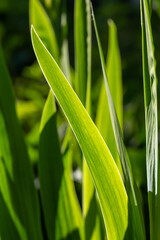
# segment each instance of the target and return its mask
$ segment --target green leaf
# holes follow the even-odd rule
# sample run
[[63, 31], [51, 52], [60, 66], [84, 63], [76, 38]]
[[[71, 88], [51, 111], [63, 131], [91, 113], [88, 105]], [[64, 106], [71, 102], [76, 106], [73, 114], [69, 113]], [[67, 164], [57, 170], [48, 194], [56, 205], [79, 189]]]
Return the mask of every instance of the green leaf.
[[104, 58], [101, 45], [97, 28], [93, 10], [92, 5], [91, 7], [92, 13], [94, 26], [96, 34], [98, 45], [101, 63], [103, 74], [105, 85], [108, 101], [111, 119], [113, 129], [118, 152], [122, 167], [124, 179], [125, 184], [128, 196], [128, 224], [129, 222], [128, 227], [126, 234], [125, 239], [132, 238], [136, 238], [145, 239], [144, 219], [143, 218], [141, 206], [139, 199], [138, 191], [134, 180], [130, 162], [128, 155], [125, 148], [122, 135], [120, 126], [114, 105], [111, 94], [107, 78], [107, 74], [105, 64]]
[[74, 24], [75, 46], [75, 56], [76, 76], [76, 91], [83, 105], [85, 105], [86, 101], [86, 97], [87, 77], [87, 54], [86, 50], [87, 48], [86, 46], [87, 42], [86, 23], [86, 9], [85, 0], [76, 0], [75, 3], [75, 15]]
[[[83, 192], [82, 194], [83, 198], [82, 203], [83, 201], [83, 213], [84, 219], [85, 235], [85, 239], [96, 240], [101, 239], [100, 218], [97, 204], [99, 204], [97, 200], [97, 197], [95, 193], [95, 189], [93, 180], [89, 169], [86, 162], [85, 158], [83, 158]], [[86, 47], [87, 57], [87, 81], [86, 102], [86, 109], [88, 112], [90, 116], [92, 111], [91, 108], [91, 56], [92, 40], [91, 35], [92, 37], [91, 31], [92, 33], [91, 19], [90, 4], [89, 0], [85, 0], [86, 8], [86, 17], [87, 43]]]
[[68, 166], [71, 158], [67, 152], [62, 161], [62, 156], [61, 156], [58, 137], [56, 125], [56, 112], [53, 93], [50, 90], [43, 112], [40, 129], [40, 136], [39, 153], [40, 157], [39, 162], [39, 167], [40, 189], [45, 220], [46, 227], [49, 239], [61, 240], [62, 239], [82, 239], [82, 217], [79, 205], [75, 194], [74, 187], [73, 183], [71, 179], [71, 170]]
[[[16, 114], [14, 102], [14, 96], [12, 90], [11, 81], [3, 58], [1, 48], [0, 51], [0, 67], [1, 71], [0, 80], [0, 109], [2, 113], [7, 134], [9, 150], [2, 155], [4, 161], [3, 165], [1, 164], [2, 169], [8, 168], [8, 173], [10, 178], [13, 182], [12, 186], [8, 186], [11, 196], [12, 203], [9, 199], [8, 202], [13, 209], [12, 209], [16, 214], [23, 226], [27, 234], [28, 239], [42, 239], [40, 221], [39, 206], [36, 191], [34, 185], [33, 179], [33, 175], [24, 140], [18, 121]], [[0, 141], [0, 146], [3, 150], [3, 141]], [[11, 157], [6, 153], [10, 152]], [[2, 186], [4, 181], [1, 181]], [[11, 163], [7, 162], [11, 160]], [[5, 199], [8, 199], [7, 195]], [[0, 139], [2, 140], [2, 135]], [[5, 190], [3, 193], [5, 194]], [[3, 198], [5, 197], [3, 194]]]
[[97, 191], [105, 223], [107, 229], [108, 239], [112, 239], [119, 240], [123, 239], [127, 227], [128, 221], [128, 211], [127, 207], [128, 201], [125, 189], [121, 178], [119, 172], [109, 151], [98, 130], [89, 116], [87, 112], [80, 101], [68, 82], [53, 58], [48, 51], [38, 36], [36, 32], [32, 26], [31, 34], [32, 32], [32, 41], [34, 49], [36, 55], [42, 71], [45, 77], [53, 91], [70, 124], [78, 140], [80, 146], [83, 152], [93, 178]]
[[[117, 114], [121, 129], [123, 129], [123, 101], [122, 82], [122, 78], [121, 65], [120, 54], [118, 45], [117, 32], [116, 26], [112, 20], [108, 20], [109, 28], [109, 42], [108, 49], [107, 66], [108, 82], [110, 89], [112, 97]], [[111, 120], [106, 90], [104, 81], [103, 80], [100, 93], [96, 119], [96, 124], [104, 139], [107, 144], [116, 163], [119, 169], [121, 170], [121, 166], [117, 149]]]
[[142, 36], [142, 46], [143, 68], [143, 77], [144, 89], [145, 111], [146, 138], [146, 156], [147, 178], [147, 183], [149, 204], [150, 224], [150, 235], [151, 239], [158, 239], [160, 234], [160, 227], [159, 229], [160, 221], [160, 190], [158, 182], [158, 172], [159, 174], [158, 165], [158, 125], [157, 102], [157, 83], [156, 68], [156, 64], [154, 54], [154, 48], [152, 32], [151, 24], [150, 19], [148, 1], [144, 0], [141, 3], [141, 14]]

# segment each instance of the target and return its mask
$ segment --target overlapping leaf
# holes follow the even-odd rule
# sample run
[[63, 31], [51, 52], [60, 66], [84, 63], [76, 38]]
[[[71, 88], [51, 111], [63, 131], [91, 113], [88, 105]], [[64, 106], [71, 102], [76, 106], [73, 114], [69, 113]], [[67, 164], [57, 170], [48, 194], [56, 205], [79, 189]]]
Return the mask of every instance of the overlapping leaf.
[[112, 157], [99, 132], [94, 124], [80, 101], [56, 63], [45, 47], [32, 26], [32, 41], [35, 53], [43, 73], [48, 83], [52, 89], [70, 124], [77, 138], [85, 157], [93, 178], [97, 191], [103, 214], [104, 219], [106, 226], [108, 235], [108, 239], [114, 239], [120, 240], [124, 237], [128, 222], [128, 204], [127, 197], [123, 183], [117, 168]]

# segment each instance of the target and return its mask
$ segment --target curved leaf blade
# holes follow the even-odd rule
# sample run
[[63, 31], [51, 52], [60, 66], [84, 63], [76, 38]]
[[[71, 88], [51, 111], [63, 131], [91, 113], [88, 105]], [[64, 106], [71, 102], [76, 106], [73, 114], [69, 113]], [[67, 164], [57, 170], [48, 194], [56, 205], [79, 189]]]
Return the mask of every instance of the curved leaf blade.
[[128, 200], [124, 186], [118, 170], [110, 153], [107, 147], [98, 130], [94, 124], [80, 101], [56, 63], [41, 41], [33, 27], [31, 31], [32, 35], [32, 41], [34, 49], [36, 55], [42, 71], [45, 77], [53, 91], [69, 122], [76, 136], [81, 147], [90, 170], [97, 190], [102, 210], [103, 215], [107, 230], [108, 238], [111, 239], [119, 240], [123, 239], [127, 226], [128, 210], [127, 208]]

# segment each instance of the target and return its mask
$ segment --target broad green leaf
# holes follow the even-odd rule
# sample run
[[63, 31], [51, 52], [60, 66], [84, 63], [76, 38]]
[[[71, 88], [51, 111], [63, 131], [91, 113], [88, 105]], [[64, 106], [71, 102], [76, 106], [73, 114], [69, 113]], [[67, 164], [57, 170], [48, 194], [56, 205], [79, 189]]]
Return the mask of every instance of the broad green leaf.
[[[123, 101], [122, 82], [122, 78], [121, 65], [120, 54], [118, 45], [117, 34], [116, 26], [112, 20], [108, 20], [109, 28], [109, 42], [108, 49], [107, 66], [108, 82], [110, 89], [112, 97], [114, 103], [121, 129], [123, 129]], [[96, 124], [103, 137], [109, 148], [115, 161], [116, 161], [118, 167], [121, 171], [121, 166], [117, 149], [113, 130], [112, 125], [109, 109], [107, 95], [104, 81], [103, 80], [100, 93], [96, 119]]]
[[[82, 203], [83, 201], [83, 213], [84, 219], [85, 235], [85, 239], [96, 240], [101, 239], [100, 220], [99, 216], [98, 205], [97, 207], [98, 202], [96, 198], [95, 189], [92, 177], [89, 169], [86, 162], [85, 158], [83, 158], [83, 192], [82, 194], [83, 198]], [[88, 112], [90, 116], [91, 114], [91, 63], [91, 48], [92, 44], [91, 33], [92, 30], [91, 21], [90, 4], [89, 0], [85, 0], [86, 8], [86, 17], [87, 43], [86, 47], [87, 57], [87, 81], [86, 102], [86, 109]]]
[[36, 32], [33, 27], [31, 31], [33, 47], [42, 71], [45, 77], [53, 91], [70, 124], [75, 134], [81, 148], [83, 152], [89, 168], [91, 172], [97, 191], [105, 223], [107, 229], [108, 239], [112, 239], [119, 240], [123, 239], [127, 227], [128, 221], [128, 200], [124, 186], [121, 177], [108, 148], [106, 145], [99, 132], [80, 101], [63, 74], [57, 64], [44, 45], [38, 36]]
[[144, 222], [142, 213], [141, 204], [139, 200], [138, 192], [136, 186], [133, 176], [131, 166], [128, 155], [125, 148], [122, 135], [120, 126], [114, 105], [111, 94], [107, 78], [107, 74], [105, 64], [104, 58], [101, 45], [97, 28], [93, 10], [91, 5], [94, 26], [96, 34], [98, 45], [101, 63], [103, 74], [105, 85], [108, 101], [111, 120], [116, 142], [118, 152], [122, 167], [124, 179], [125, 184], [128, 196], [128, 228], [126, 234], [125, 239], [131, 238], [135, 238], [145, 239], [145, 235]]
[[40, 131], [40, 136], [39, 153], [40, 157], [39, 162], [39, 167], [40, 189], [45, 220], [46, 227], [49, 239], [61, 240], [62, 239], [82, 239], [82, 218], [80, 208], [78, 204], [74, 189], [73, 183], [71, 179], [71, 174], [68, 161], [72, 158], [66, 154], [62, 161], [60, 150], [59, 143], [56, 125], [56, 112], [54, 98], [53, 94], [50, 90], [44, 109], [41, 122]]
[[160, 234], [160, 227], [159, 229], [160, 221], [160, 206], [159, 208], [160, 203], [158, 179], [158, 126], [157, 103], [157, 83], [156, 68], [156, 64], [154, 54], [154, 47], [153, 40], [152, 31], [149, 12], [148, 1], [144, 0], [141, 3], [141, 14], [142, 36], [142, 45], [143, 67], [143, 77], [144, 89], [145, 111], [146, 138], [146, 156], [147, 178], [147, 183], [149, 204], [150, 224], [150, 235], [151, 239], [158, 239]]
[[83, 105], [85, 105], [86, 101], [86, 97], [87, 77], [87, 54], [86, 49], [87, 49], [86, 45], [87, 43], [86, 24], [86, 9], [85, 0], [76, 0], [75, 3], [75, 11], [74, 25], [75, 45], [75, 56], [76, 76], [76, 91]]
[[36, 30], [44, 43], [47, 47], [47, 48], [54, 57], [59, 64], [59, 51], [57, 42], [54, 30], [50, 21], [50, 20], [45, 11], [39, 0], [30, 0], [30, 24], [33, 24]]
[[[14, 96], [12, 90], [11, 81], [3, 58], [1, 48], [0, 50], [0, 67], [1, 71], [0, 80], [0, 108], [2, 113], [7, 134], [8, 142], [11, 158], [7, 155], [3, 156], [4, 163], [1, 162], [2, 169], [9, 168], [7, 171], [9, 175], [9, 177], [13, 182], [12, 186], [8, 186], [8, 193], [10, 190], [11, 198], [10, 199], [2, 194], [4, 198], [8, 199], [8, 203], [13, 208], [12, 211], [14, 211], [22, 224], [23, 221], [23, 226], [27, 234], [28, 239], [42, 239], [40, 221], [40, 217], [38, 201], [36, 191], [34, 185], [33, 179], [33, 175], [23, 137], [18, 121], [16, 114], [14, 102]], [[1, 181], [2, 186], [3, 185], [4, 181]], [[11, 159], [12, 163], [8, 163]], [[0, 146], [3, 145], [3, 143], [0, 143]], [[5, 191], [2, 193], [7, 194]]]

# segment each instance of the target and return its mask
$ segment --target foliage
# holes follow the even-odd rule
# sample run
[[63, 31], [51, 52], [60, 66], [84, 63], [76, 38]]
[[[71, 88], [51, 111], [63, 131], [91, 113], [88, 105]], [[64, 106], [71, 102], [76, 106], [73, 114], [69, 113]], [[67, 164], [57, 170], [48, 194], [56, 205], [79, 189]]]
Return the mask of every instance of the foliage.
[[[92, 5], [89, 0], [76, 0], [74, 12], [74, 36], [75, 58], [75, 69], [70, 66], [66, 4], [65, 0], [53, 3], [49, 0], [42, 3], [38, 0], [30, 0], [29, 8], [31, 39], [34, 52], [40, 67], [35, 63], [30, 67], [25, 69], [24, 74], [41, 79], [43, 74], [49, 86], [48, 96], [45, 104], [37, 93], [32, 89], [28, 92], [23, 90], [21, 94], [30, 98], [25, 109], [23, 101], [18, 105], [15, 101], [10, 77], [3, 57], [2, 48], [0, 48], [0, 188], [0, 240], [19, 239], [46, 239], [65, 240], [69, 239], [84, 240], [97, 240], [101, 239], [116, 240], [148, 239], [147, 234], [149, 225], [151, 240], [159, 240], [160, 211], [158, 153], [158, 121], [156, 65], [151, 23], [152, 9], [152, 1], [141, 0], [140, 7], [142, 38], [142, 51], [146, 138], [146, 178], [141, 178], [147, 183], [148, 203], [145, 205], [146, 195], [141, 188], [142, 180], [136, 172], [144, 173], [145, 166], [136, 161], [138, 155], [125, 146], [123, 134], [123, 97], [121, 60], [116, 26], [112, 19], [108, 21], [109, 32], [108, 55], [106, 63], [104, 59], [103, 52]], [[95, 30], [95, 36], [97, 40], [102, 71], [101, 89], [99, 95], [99, 101], [97, 105], [95, 121], [93, 115], [91, 79], [92, 81], [92, 23]], [[22, 118], [35, 111], [38, 107], [43, 110], [40, 123], [38, 122], [26, 138], [27, 146], [25, 142], [17, 115], [17, 111]], [[78, 173], [83, 175], [80, 179], [82, 186], [82, 206], [79, 202], [78, 186], [75, 185], [75, 179], [78, 178]], [[143, 206], [146, 206], [149, 213], [149, 223], [145, 220], [146, 213]], [[55, 26], [58, 20], [60, 24], [60, 33], [58, 34]], [[38, 155], [33, 145], [39, 140]], [[55, 8], [55, 13], [51, 14], [52, 7]], [[52, 17], [52, 24], [48, 14]]]

